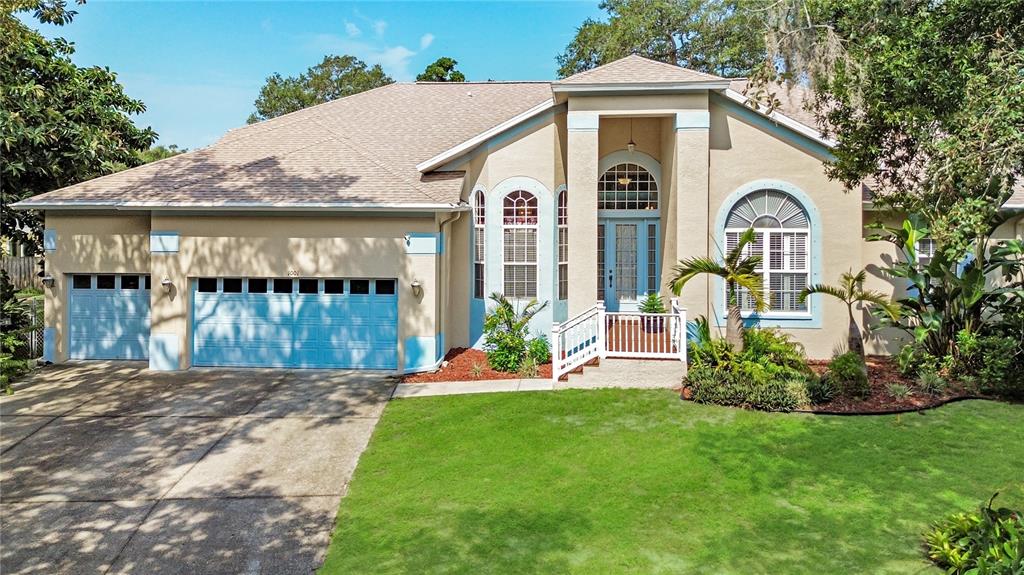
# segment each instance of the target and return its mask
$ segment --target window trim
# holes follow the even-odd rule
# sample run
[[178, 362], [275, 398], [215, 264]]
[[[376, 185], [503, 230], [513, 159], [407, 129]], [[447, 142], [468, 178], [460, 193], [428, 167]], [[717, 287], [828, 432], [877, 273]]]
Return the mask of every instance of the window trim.
[[[471, 228], [473, 236], [472, 241], [472, 299], [482, 300], [486, 298], [487, 286], [486, 279], [487, 267], [486, 263], [487, 255], [486, 220], [486, 193], [481, 189], [474, 190], [473, 199], [472, 224]], [[479, 295], [477, 290], [479, 286]]]
[[[517, 186], [501, 196], [500, 210], [501, 218], [501, 244], [500, 248], [501, 264], [501, 288], [504, 295], [511, 300], [523, 301], [538, 298], [540, 294], [540, 265], [541, 255], [539, 251], [540, 219], [540, 202], [537, 194], [522, 187]], [[505, 255], [505, 235], [507, 230], [533, 230], [534, 257], [532, 262], [507, 262]], [[522, 266], [532, 266], [534, 270], [533, 295], [510, 295], [506, 289], [506, 277], [507, 269], [509, 265]], [[526, 216], [526, 222], [522, 223], [515, 221], [518, 217], [513, 210], [512, 222], [505, 215], [507, 204], [513, 195], [518, 195], [511, 207], [514, 211], [518, 204], [519, 199], [525, 199], [527, 211], [531, 208], [530, 202], [532, 202], [535, 215], [530, 222], [530, 215]], [[523, 198], [524, 194], [529, 198]]]
[[[555, 293], [557, 301], [568, 301], [568, 266], [569, 260], [568, 253], [569, 249], [568, 205], [567, 188], [563, 187], [558, 192], [556, 196], [556, 278]], [[565, 288], [563, 294], [563, 283]]]

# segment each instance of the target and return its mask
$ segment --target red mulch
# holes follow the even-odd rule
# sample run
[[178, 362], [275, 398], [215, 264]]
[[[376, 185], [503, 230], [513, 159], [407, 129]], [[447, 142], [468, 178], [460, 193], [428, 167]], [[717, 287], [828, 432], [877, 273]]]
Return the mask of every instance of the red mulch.
[[[814, 406], [808, 411], [830, 413], [878, 413], [895, 411], [925, 409], [945, 403], [952, 399], [973, 396], [953, 381], [942, 395], [931, 395], [914, 389], [914, 379], [903, 376], [900, 372], [894, 358], [883, 356], [867, 356], [866, 362], [871, 393], [866, 399], [838, 398], [829, 403]], [[889, 392], [888, 387], [895, 382], [910, 387], [911, 393], [907, 398], [895, 398]], [[807, 363], [818, 376], [825, 372], [830, 362], [826, 360], [814, 360]]]
[[[446, 355], [440, 369], [433, 372], [427, 372], [408, 375], [402, 378], [402, 383], [423, 383], [503, 379], [520, 379], [520, 374], [513, 372], [501, 372], [493, 370], [489, 367], [485, 352], [470, 348], [453, 348]], [[551, 378], [552, 367], [550, 362], [539, 366], [537, 378]], [[474, 365], [482, 367], [480, 375], [474, 375]]]

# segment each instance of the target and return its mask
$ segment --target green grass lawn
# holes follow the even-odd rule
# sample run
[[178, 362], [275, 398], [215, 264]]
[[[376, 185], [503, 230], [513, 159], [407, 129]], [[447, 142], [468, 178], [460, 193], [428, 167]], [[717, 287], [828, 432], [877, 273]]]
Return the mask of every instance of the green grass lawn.
[[1024, 508], [1024, 406], [981, 401], [961, 402], [922, 414], [864, 417], [831, 417], [753, 412], [682, 402], [669, 391], [608, 390], [476, 395], [398, 400], [388, 406], [362, 459], [341, 509], [322, 573], [743, 573], [941, 573], [924, 561], [919, 536], [929, 523], [953, 511], [969, 510], [999, 490], [1001, 504]]

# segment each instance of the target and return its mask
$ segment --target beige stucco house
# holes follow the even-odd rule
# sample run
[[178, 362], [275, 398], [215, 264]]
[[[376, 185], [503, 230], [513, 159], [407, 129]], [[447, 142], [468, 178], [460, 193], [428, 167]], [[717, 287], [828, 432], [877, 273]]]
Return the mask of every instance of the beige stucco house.
[[[767, 115], [746, 102], [743, 80], [724, 79], [632, 56], [560, 81], [394, 84], [231, 131], [212, 146], [31, 198], [17, 207], [45, 210], [46, 271], [53, 279], [46, 296], [46, 358], [53, 361], [101, 358], [148, 359], [152, 369], [171, 370], [203, 365], [373, 368], [407, 372], [434, 368], [449, 348], [479, 345], [488, 294], [551, 302], [532, 327], [543, 333], [603, 301], [607, 311], [633, 312], [645, 293], [665, 290], [672, 265], [682, 257], [720, 254], [747, 226], [757, 228], [771, 309], [750, 320], [785, 330], [815, 358], [827, 357], [845, 339], [846, 319], [843, 304], [822, 298], [800, 303], [796, 295], [811, 282], [834, 282], [843, 271], [868, 268], [874, 288], [899, 291], [877, 271], [893, 253], [888, 244], [864, 242], [863, 224], [886, 215], [871, 211], [861, 190], [848, 191], [824, 175], [832, 143], [817, 132], [799, 105], [798, 89], [783, 97], [782, 110]], [[678, 304], [720, 326], [724, 320], [724, 286], [700, 277], [686, 286]], [[871, 352], [892, 350], [895, 335], [880, 331], [867, 345]], [[1022, 236], [1021, 217], [1005, 225], [1006, 236]], [[1015, 197], [1007, 207], [1024, 208], [1024, 197]]]

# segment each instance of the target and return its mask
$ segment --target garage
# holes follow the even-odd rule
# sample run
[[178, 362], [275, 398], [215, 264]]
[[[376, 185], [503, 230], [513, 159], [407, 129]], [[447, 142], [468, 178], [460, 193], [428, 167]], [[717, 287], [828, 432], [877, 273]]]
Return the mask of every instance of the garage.
[[148, 358], [150, 326], [150, 296], [151, 280], [149, 275], [133, 274], [73, 274], [71, 278], [69, 304], [69, 358], [74, 359], [105, 359], [142, 360]]
[[193, 366], [210, 366], [328, 368], [397, 370], [398, 304], [395, 279], [340, 278], [224, 278], [203, 277], [192, 280]]

